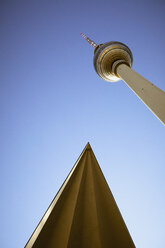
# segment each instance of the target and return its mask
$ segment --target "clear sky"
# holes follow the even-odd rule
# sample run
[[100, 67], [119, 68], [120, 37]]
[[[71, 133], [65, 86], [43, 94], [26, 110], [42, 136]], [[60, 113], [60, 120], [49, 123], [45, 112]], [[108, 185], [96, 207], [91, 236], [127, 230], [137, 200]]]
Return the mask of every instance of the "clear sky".
[[136, 1], [86, 0], [82, 1], [76, 0], [30, 0], [26, 1], [6, 0], [0, 0], [0, 103], [0, 186], [1, 194], [0, 217], [1, 221], [0, 230], [0, 248], [20, 248], [24, 246], [77, 159], [87, 142], [89, 141], [101, 167], [136, 246], [140, 248], [165, 248], [165, 127], [147, 108], [127, 86], [123, 81], [112, 83], [104, 82], [95, 72], [93, 66], [93, 49], [79, 34], [83, 32], [97, 43], [101, 43], [113, 40], [125, 43], [132, 51], [134, 59], [133, 69], [165, 91], [164, 67], [165, 47], [165, 1]]

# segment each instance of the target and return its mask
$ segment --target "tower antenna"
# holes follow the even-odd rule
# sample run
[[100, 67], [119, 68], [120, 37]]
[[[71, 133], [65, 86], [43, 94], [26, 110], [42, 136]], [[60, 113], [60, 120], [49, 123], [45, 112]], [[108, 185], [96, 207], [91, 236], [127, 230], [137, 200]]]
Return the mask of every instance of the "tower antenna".
[[85, 35], [82, 33], [80, 33], [81, 36], [86, 39], [86, 40], [89, 44], [95, 48], [98, 46], [97, 44]]

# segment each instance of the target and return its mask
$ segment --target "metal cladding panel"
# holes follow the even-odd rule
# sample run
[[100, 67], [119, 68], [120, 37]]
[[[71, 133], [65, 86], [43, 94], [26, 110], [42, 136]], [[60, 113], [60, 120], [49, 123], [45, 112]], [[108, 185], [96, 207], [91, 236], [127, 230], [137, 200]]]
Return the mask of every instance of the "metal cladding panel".
[[[53, 248], [62, 248], [66, 247], [71, 248], [89, 248], [93, 247], [98, 248], [131, 248], [135, 247], [130, 235], [125, 224], [106, 181], [90, 146], [88, 142], [78, 160], [51, 204], [44, 216], [47, 214], [47, 217], [42, 224], [43, 219], [41, 221], [25, 247], [42, 248], [42, 247]], [[40, 228], [41, 223], [43, 228]]]

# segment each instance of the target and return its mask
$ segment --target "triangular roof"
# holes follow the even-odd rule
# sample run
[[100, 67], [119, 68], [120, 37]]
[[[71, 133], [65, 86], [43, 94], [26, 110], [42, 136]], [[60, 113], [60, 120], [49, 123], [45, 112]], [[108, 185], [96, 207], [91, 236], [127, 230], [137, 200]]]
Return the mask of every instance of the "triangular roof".
[[40, 247], [49, 248], [112, 248], [131, 248], [135, 247], [130, 235], [124, 222], [110, 190], [89, 143], [88, 143], [81, 154], [71, 171], [44, 215], [28, 242], [25, 247], [28, 248], [42, 248]]

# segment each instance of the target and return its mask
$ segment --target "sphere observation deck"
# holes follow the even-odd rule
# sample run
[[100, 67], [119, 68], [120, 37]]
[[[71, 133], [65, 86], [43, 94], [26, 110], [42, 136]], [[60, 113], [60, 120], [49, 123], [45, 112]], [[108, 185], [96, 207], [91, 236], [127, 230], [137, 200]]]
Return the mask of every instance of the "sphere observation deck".
[[111, 82], [115, 82], [121, 80], [121, 78], [117, 75], [116, 70], [117, 66], [124, 63], [130, 67], [132, 66], [133, 58], [131, 50], [124, 44], [120, 42], [115, 41], [111, 41], [97, 46], [94, 51], [94, 55], [93, 62], [95, 70], [97, 73], [103, 80]]

